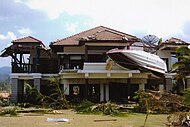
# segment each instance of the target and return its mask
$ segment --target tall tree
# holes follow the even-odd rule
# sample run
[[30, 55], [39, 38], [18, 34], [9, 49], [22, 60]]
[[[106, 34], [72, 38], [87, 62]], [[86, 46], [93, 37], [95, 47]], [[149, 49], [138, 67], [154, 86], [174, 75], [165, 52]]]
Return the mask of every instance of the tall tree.
[[190, 47], [188, 46], [182, 46], [178, 48], [177, 47], [176, 53], [178, 53], [177, 59], [178, 57], [179, 61], [174, 64], [173, 65], [173, 72], [177, 73], [176, 79], [177, 79], [178, 94], [179, 93], [183, 93], [184, 91], [185, 81], [185, 77], [190, 75]]

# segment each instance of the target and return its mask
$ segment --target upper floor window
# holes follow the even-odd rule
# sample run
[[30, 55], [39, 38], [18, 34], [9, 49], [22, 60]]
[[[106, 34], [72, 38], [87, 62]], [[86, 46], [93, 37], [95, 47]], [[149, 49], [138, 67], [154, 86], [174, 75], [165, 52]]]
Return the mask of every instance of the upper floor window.
[[178, 54], [174, 52], [171, 52], [171, 68], [173, 65], [174, 64], [180, 60], [177, 58]]

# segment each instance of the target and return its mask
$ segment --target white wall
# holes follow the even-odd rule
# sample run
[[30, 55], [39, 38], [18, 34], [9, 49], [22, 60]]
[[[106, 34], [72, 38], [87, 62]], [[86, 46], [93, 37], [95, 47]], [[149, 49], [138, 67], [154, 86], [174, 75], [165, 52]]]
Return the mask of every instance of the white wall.
[[175, 52], [171, 50], [159, 50], [158, 49], [157, 54], [160, 58], [167, 58], [168, 60], [168, 66], [169, 68], [167, 69], [171, 70], [172, 65], [171, 64], [171, 52]]

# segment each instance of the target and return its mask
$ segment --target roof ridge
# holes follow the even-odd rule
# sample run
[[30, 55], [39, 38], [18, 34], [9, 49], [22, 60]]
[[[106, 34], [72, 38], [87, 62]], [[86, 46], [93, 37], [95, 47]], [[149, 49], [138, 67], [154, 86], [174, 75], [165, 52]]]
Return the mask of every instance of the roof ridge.
[[83, 33], [96, 29], [100, 27], [104, 27], [102, 26], [98, 26], [87, 30], [85, 30], [76, 34], [72, 35], [62, 39], [58, 39], [58, 41], [54, 41], [53, 43], [55, 43], [65, 40], [69, 38], [73, 38], [71, 37], [76, 36]]
[[28, 37], [40, 42], [42, 42], [42, 41], [34, 37], [29, 35], [30, 36], [26, 36], [13, 40], [12, 42], [18, 41], [21, 40], [28, 38]]
[[12, 39], [12, 43], [16, 43], [22, 40], [29, 38], [33, 39], [41, 44], [45, 47], [44, 43], [40, 40], [30, 35], [28, 36], [20, 37], [20, 38], [13, 40]]
[[27, 36], [32, 38], [33, 38], [33, 39], [38, 41], [41, 42], [42, 42], [42, 41], [32, 36]]
[[181, 39], [174, 37], [169, 38], [171, 39], [165, 40], [168, 41], [172, 39], [175, 39], [185, 43], [187, 43], [187, 42]]
[[116, 35], [122, 36], [122, 35], [115, 31], [109, 30], [110, 29], [106, 29], [104, 30], [99, 32], [99, 33], [107, 31], [113, 33], [114, 34], [118, 34]]
[[102, 26], [103, 27], [112, 31], [113, 31], [127, 35], [134, 37], [136, 37], [137, 39], [137, 37], [130, 34], [125, 33], [114, 29], [108, 27]]
[[[130, 34], [125, 33], [111, 28], [100, 25], [100, 26], [95, 27], [87, 30], [85, 30], [76, 34], [66, 37], [67, 38], [58, 39], [55, 41], [50, 42], [53, 44], [55, 44], [68, 39], [81, 34], [85, 33], [89, 31], [91, 31], [98, 28], [106, 29], [101, 31], [101, 32], [107, 30], [114, 33], [119, 34], [119, 33], [125, 35], [130, 36], [136, 38], [137, 38], [137, 37]], [[97, 32], [93, 33], [92, 35], [96, 33]]]

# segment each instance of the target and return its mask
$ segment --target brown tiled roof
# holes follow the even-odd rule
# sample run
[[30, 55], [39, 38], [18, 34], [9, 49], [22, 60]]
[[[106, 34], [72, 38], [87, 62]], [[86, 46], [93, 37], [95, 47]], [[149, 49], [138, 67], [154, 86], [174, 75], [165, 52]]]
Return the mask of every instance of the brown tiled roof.
[[172, 37], [172, 38], [169, 39], [164, 42], [164, 43], [171, 44], [178, 44], [176, 45], [181, 44], [188, 44], [188, 43], [180, 39]]
[[31, 36], [25, 36], [27, 37], [23, 37], [12, 41], [12, 43], [24, 43], [22, 42], [27, 43], [41, 43], [44, 47], [46, 46], [42, 43], [43, 42]]
[[160, 43], [158, 47], [158, 48], [163, 50], [163, 49], [167, 50], [171, 50], [171, 48], [175, 50], [178, 46], [185, 45], [189, 45], [190, 43], [184, 41], [180, 39], [172, 37], [172, 38], [169, 39], [164, 42]]
[[93, 28], [82, 32], [71, 36], [63, 39], [58, 40], [52, 43], [54, 45], [79, 45], [79, 43], [82, 39], [84, 41], [97, 40], [123, 40], [123, 39], [131, 41], [129, 40], [139, 40], [136, 36], [130, 35], [113, 29], [106, 27], [102, 26], [98, 26], [98, 27]]

